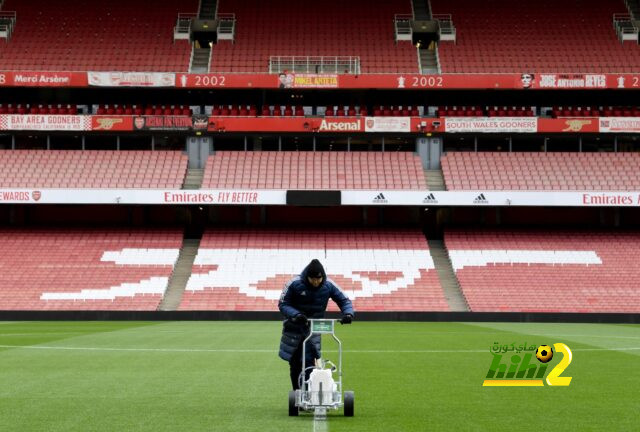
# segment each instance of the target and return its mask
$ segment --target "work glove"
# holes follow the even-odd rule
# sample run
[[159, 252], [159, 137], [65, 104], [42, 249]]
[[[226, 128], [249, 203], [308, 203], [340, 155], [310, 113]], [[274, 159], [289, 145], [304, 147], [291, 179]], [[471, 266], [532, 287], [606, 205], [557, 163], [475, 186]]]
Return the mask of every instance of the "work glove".
[[340, 321], [341, 324], [351, 324], [353, 319], [353, 315], [349, 314], [344, 314]]
[[308, 318], [304, 315], [305, 314], [299, 313], [292, 318], [292, 322], [298, 324], [305, 324], [308, 322]]

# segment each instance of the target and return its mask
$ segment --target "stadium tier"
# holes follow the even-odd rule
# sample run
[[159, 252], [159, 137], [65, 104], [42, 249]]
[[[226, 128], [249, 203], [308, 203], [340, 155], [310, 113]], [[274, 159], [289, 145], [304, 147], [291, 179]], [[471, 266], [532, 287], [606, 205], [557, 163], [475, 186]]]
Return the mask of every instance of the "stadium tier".
[[551, 116], [555, 118], [562, 117], [597, 117], [601, 116], [608, 117], [640, 117], [640, 107], [629, 107], [631, 106], [619, 107], [606, 106], [604, 107], [591, 107], [587, 106], [583, 107], [574, 107], [570, 106], [564, 107], [559, 107], [557, 106], [552, 108], [551, 112]]
[[512, 152], [450, 152], [441, 157], [442, 169], [447, 190], [546, 190], [623, 191], [640, 190], [640, 153], [570, 153]]
[[385, 72], [418, 73], [418, 62], [416, 48], [409, 42], [395, 42], [393, 23], [394, 14], [412, 14], [410, 1], [391, 2], [383, 0], [353, 0], [349, 1], [329, 0], [318, 3], [277, 0], [270, 1], [246, 0], [242, 1], [220, 1], [218, 9], [219, 13], [234, 13], [236, 18], [235, 41], [220, 41], [213, 48], [210, 71], [267, 73], [271, 56], [346, 56], [359, 57], [362, 73]]
[[[299, 230], [261, 231], [248, 229], [211, 231], [205, 232], [192, 268], [192, 273], [183, 296], [179, 310], [277, 310], [277, 303], [285, 283], [300, 272], [313, 258], [321, 259], [330, 278], [336, 282], [354, 303], [357, 311], [447, 311], [449, 308], [438, 279], [425, 237], [420, 231], [399, 230], [395, 231], [327, 230]], [[330, 310], [336, 310], [335, 306], [330, 302]]]
[[173, 105], [175, 106], [166, 105], [156, 106], [140, 104], [134, 105], [125, 105], [102, 105], [97, 108], [95, 113], [98, 115], [134, 115], [179, 116], [191, 116], [193, 113], [189, 107]]
[[497, 106], [484, 107], [474, 106], [439, 106], [436, 111], [436, 117], [482, 117], [486, 116], [495, 117], [497, 116], [502, 117], [508, 116], [509, 117], [528, 117], [535, 116], [535, 111], [533, 107]]
[[621, 43], [617, 38], [612, 22], [614, 13], [629, 13], [623, 1], [575, 0], [556, 1], [552, 0], [542, 0], [534, 2], [515, 2], [508, 0], [475, 1], [471, 0], [431, 0], [433, 14], [451, 14], [457, 33], [456, 42], [441, 42], [438, 51], [442, 73], [490, 73], [509, 72], [528, 73], [551, 72], [608, 72], [612, 73], [635, 72], [640, 66], [640, 49], [637, 43]]
[[37, 105], [9, 104], [5, 105], [0, 103], [0, 114], [18, 114], [22, 115], [33, 114], [58, 114], [63, 115], [65, 114], [74, 115], [78, 114], [78, 110], [77, 106], [68, 105], [64, 106], [60, 104], [56, 106], [48, 105]]
[[15, 29], [10, 40], [0, 39], [0, 55], [3, 70], [56, 71], [156, 71], [187, 72], [192, 48], [187, 41], [173, 41], [173, 31], [179, 12], [196, 13], [198, 5], [197, 0], [187, 0], [177, 3], [165, 0], [155, 1], [151, 4], [121, 0], [95, 0], [88, 2], [71, 2], [63, 0], [5, 0], [3, 11], [17, 11]]
[[417, 189], [426, 190], [427, 186], [420, 158], [412, 152], [259, 152], [219, 151], [208, 158], [202, 188], [221, 189], [234, 188], [247, 189]]
[[637, 260], [640, 255], [640, 233], [634, 232], [508, 231], [452, 231], [445, 231], [445, 242], [454, 269], [464, 295], [472, 311], [557, 312], [629, 312], [637, 313], [640, 308], [640, 292], [637, 282], [640, 277], [640, 267]]
[[122, 230], [5, 230], [0, 231], [0, 267], [4, 271], [0, 283], [0, 310], [156, 310], [164, 294], [182, 243], [182, 232], [178, 230], [142, 230], [138, 231]]
[[20, 150], [0, 150], [0, 187], [11, 188], [159, 188], [180, 189], [184, 180], [187, 168], [187, 157], [182, 152], [172, 151], [130, 151]]

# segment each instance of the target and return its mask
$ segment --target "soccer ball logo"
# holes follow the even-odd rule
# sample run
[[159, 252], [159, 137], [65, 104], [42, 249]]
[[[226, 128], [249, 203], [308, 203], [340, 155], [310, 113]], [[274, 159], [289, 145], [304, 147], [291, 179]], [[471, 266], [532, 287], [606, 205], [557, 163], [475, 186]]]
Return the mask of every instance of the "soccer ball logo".
[[547, 345], [542, 345], [536, 349], [536, 357], [540, 362], [545, 363], [549, 362], [553, 357], [553, 351], [551, 347]]

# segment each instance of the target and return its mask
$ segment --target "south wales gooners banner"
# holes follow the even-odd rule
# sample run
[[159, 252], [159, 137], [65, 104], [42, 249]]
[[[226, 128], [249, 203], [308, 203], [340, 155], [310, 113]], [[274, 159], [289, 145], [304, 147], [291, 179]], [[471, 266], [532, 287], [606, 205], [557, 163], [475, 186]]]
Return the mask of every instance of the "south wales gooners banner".
[[445, 120], [445, 132], [458, 132], [462, 133], [467, 132], [502, 133], [536, 133], [538, 129], [537, 117], [447, 117]]

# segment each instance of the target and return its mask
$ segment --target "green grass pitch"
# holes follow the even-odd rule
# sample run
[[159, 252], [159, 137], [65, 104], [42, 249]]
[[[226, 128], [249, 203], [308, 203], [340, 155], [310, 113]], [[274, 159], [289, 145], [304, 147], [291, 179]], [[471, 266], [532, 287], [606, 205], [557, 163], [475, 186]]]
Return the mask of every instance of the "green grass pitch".
[[[355, 321], [352, 326], [338, 326], [337, 333], [344, 343], [344, 388], [356, 391], [355, 418], [344, 418], [339, 411], [331, 413], [323, 431], [398, 431], [455, 430], [501, 431], [542, 429], [587, 431], [638, 430], [640, 375], [640, 325], [497, 323], [380, 323]], [[314, 431], [313, 417], [308, 415], [287, 417], [288, 365], [277, 357], [281, 323], [271, 322], [0, 322], [0, 431]], [[494, 344], [549, 344], [563, 342], [571, 348], [574, 360], [563, 375], [573, 377], [570, 387], [481, 387], [492, 358], [488, 348]], [[324, 341], [325, 358], [335, 358], [331, 343]], [[561, 356], [557, 354], [549, 364], [554, 366]]]

